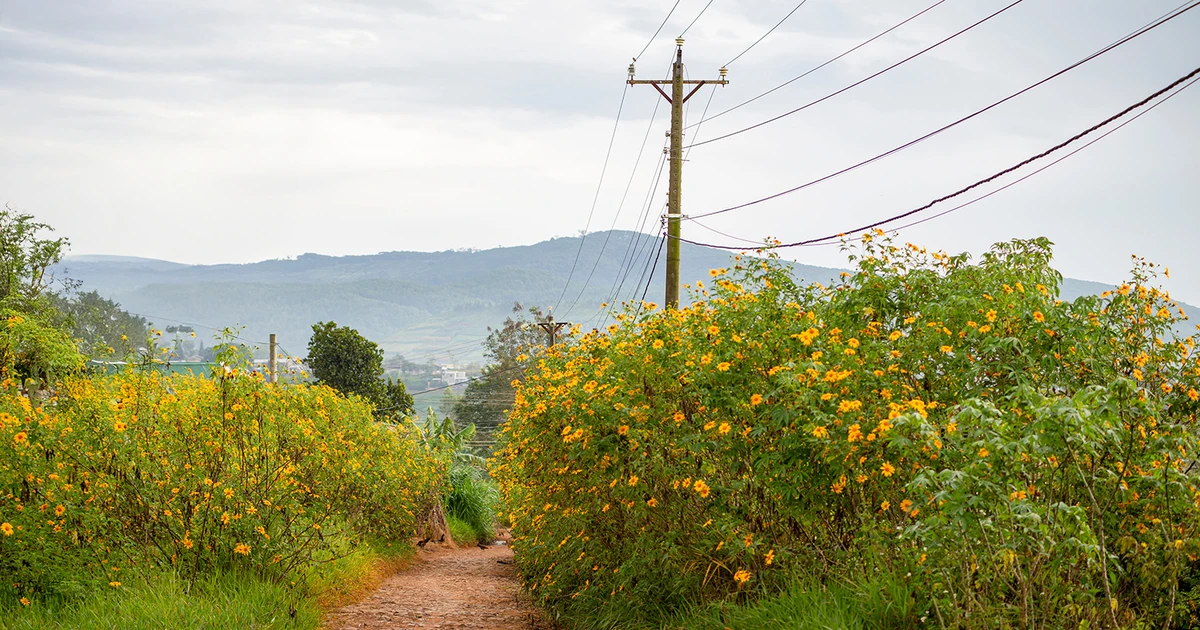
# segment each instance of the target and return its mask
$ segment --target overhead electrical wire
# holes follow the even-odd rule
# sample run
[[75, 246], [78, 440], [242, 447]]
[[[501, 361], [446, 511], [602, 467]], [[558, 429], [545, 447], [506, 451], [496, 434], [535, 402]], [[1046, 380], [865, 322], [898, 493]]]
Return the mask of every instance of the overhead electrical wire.
[[702, 124], [703, 122], [717, 118], [758, 100], [833, 63], [884, 36], [947, 1], [948, 0], [938, 0], [938, 1], [919, 12], [832, 58], [779, 85], [725, 110], [686, 126], [685, 129]]
[[756, 46], [787, 20], [793, 14], [808, 1], [802, 0], [777, 23], [748, 47], [738, 54], [723, 66], [727, 67], [736, 61]]
[[832, 98], [879, 76], [948, 42], [996, 17], [1019, 4], [1025, 0], [1015, 0], [1006, 6], [976, 22], [900, 61], [827, 95], [794, 109], [769, 119], [741, 129], [700, 142], [694, 143], [688, 146], [701, 146], [741, 134], [774, 122]]
[[622, 112], [629, 85], [625, 83], [625, 88], [623, 89], [618, 110], [604, 159], [599, 180], [585, 227], [567, 279], [553, 310], [557, 309], [565, 296], [581, 254], [600, 194], [620, 122]]
[[679, 38], [683, 38], [690, 29], [700, 18], [714, 2], [714, 0], [709, 0], [697, 15], [678, 36]]
[[585, 293], [602, 259], [617, 223], [620, 217], [640, 164], [645, 153], [646, 147], [662, 100], [656, 99], [654, 108], [636, 159], [614, 217], [612, 224], [606, 234], [595, 261], [580, 291], [571, 304], [562, 314], [563, 319], [568, 317]]
[[985, 113], [1070, 71], [1162, 25], [1190, 10], [1200, 5], [1200, 1], [1195, 1], [1184, 7], [1176, 9], [1097, 51], [1070, 65], [985, 107], [910, 141], [870, 158], [789, 189], [748, 202], [713, 211], [702, 213], [688, 219], [697, 219], [741, 209], [790, 194], [852, 171], [904, 150]]
[[653, 262], [649, 268], [649, 274], [646, 281], [645, 287], [643, 290], [641, 298], [638, 303], [635, 317], [640, 316], [648, 291], [653, 279], [654, 273], [657, 268], [659, 258], [661, 254], [663, 247], [667, 240], [668, 234], [664, 231], [660, 240], [658, 249]]
[[[1036, 155], [1032, 156], [994, 174], [914, 209], [857, 227], [831, 235], [789, 243], [782, 243], [761, 249], [776, 249], [803, 246], [838, 240], [849, 234], [854, 234], [881, 227], [927, 210], [937, 204], [959, 196], [1050, 155], [1068, 146], [1146, 105], [1180, 85], [1200, 75], [1200, 66], [1187, 74], [1119, 112]], [[678, 240], [696, 245], [733, 250], [746, 250], [745, 246], [731, 246], [702, 243], [679, 238]]]
[[674, 4], [659, 26], [643, 48], [633, 59], [635, 61], [643, 55], [657, 37], [673, 13], [680, 3], [680, 0], [676, 0]]

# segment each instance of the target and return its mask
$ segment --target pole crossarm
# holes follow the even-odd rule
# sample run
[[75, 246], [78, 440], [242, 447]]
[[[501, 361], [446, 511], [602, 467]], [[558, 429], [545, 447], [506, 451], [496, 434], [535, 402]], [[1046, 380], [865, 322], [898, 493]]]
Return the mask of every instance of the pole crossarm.
[[[673, 81], [668, 79], [664, 80], [641, 80], [631, 79], [627, 81], [630, 85], [672, 85]], [[684, 80], [680, 82], [683, 85], [692, 85], [715, 84], [724, 85], [728, 84], [728, 80], [720, 79], [722, 80]]]

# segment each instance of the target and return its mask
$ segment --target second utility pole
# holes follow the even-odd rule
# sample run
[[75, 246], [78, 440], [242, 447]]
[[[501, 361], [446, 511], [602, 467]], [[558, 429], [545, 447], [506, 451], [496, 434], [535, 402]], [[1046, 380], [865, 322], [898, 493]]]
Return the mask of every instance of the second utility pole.
[[[668, 229], [665, 302], [667, 308], [678, 308], [680, 279], [680, 235], [683, 156], [683, 104], [689, 99], [705, 84], [726, 85], [727, 70], [723, 67], [719, 70], [720, 79], [714, 81], [702, 80], [685, 80], [682, 53], [683, 38], [676, 38], [677, 49], [671, 79], [657, 80], [634, 80], [635, 69], [634, 64], [630, 64], [628, 84], [632, 85], [645, 84], [653, 86], [671, 105], [670, 160], [667, 225]], [[672, 91], [670, 97], [660, 86], [670, 83]], [[691, 91], [684, 95], [684, 85], [696, 85]]]

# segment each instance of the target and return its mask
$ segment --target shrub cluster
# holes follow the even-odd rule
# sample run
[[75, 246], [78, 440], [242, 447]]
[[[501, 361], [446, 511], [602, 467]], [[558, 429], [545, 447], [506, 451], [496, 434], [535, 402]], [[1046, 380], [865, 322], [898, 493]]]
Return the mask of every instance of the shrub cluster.
[[0, 385], [0, 562], [1, 590], [14, 589], [18, 598], [98, 587], [118, 589], [125, 578], [155, 567], [169, 568], [190, 581], [215, 569], [249, 570], [270, 579], [283, 579], [346, 548], [346, 541], [372, 537], [395, 540], [413, 535], [418, 516], [438, 499], [450, 456], [420, 444], [414, 428], [373, 422], [369, 403], [344, 397], [327, 387], [269, 385], [258, 374], [227, 368], [211, 378], [132, 370], [114, 376], [68, 379], [44, 403], [24, 397], [11, 380]]
[[872, 233], [847, 250], [857, 268], [831, 287], [798, 284], [779, 261], [735, 257], [732, 268], [713, 270], [714, 287], [696, 283], [693, 305], [679, 310], [630, 309], [612, 326], [550, 349], [527, 372], [491, 468], [508, 502], [522, 580], [553, 610], [597, 610], [612, 604], [670, 611], [688, 602], [771, 592], [803, 572], [823, 582], [879, 570], [910, 577], [930, 621], [950, 626], [1124, 626], [1141, 621], [1181, 623], [1190, 617], [1192, 575], [1200, 552], [1200, 500], [1192, 462], [1198, 449], [1195, 418], [1200, 406], [1200, 362], [1193, 353], [1198, 338], [1171, 334], [1182, 313], [1153, 283], [1159, 269], [1137, 258], [1132, 280], [1109, 293], [1062, 302], [1048, 240], [999, 243], [978, 261], [901, 245]]

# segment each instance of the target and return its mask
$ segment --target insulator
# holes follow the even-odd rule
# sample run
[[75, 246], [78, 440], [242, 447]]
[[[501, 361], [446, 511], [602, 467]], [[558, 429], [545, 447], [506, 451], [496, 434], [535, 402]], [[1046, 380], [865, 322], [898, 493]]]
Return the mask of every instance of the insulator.
[[684, 43], [685, 39], [681, 37], [677, 37], [675, 40], [677, 46], [681, 47]]
[[635, 64], [631, 63], [628, 68], [628, 74], [631, 79], [635, 76]]
[[728, 72], [727, 68], [723, 66], [719, 70], [719, 76], [723, 79], [727, 76]]

